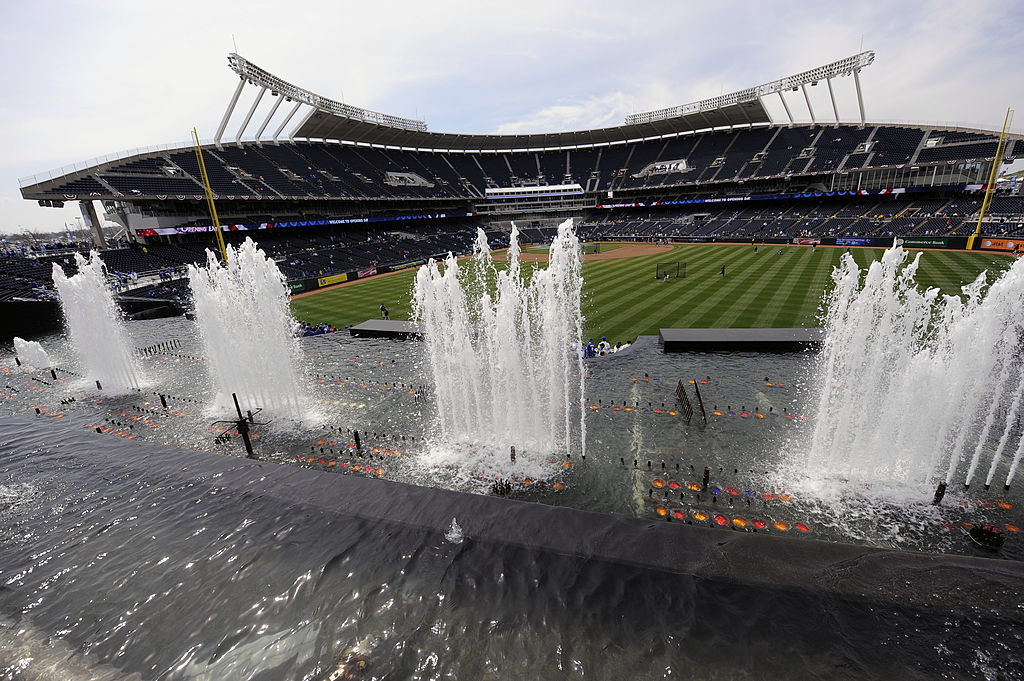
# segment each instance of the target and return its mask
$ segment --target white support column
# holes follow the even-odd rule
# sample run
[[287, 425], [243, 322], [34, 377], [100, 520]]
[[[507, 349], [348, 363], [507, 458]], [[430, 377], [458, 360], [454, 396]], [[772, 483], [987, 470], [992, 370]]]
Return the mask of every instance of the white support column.
[[90, 230], [94, 244], [100, 249], [107, 249], [107, 244], [102, 229], [102, 225], [96, 212], [94, 202], [90, 199], [85, 201], [79, 201], [80, 210], [86, 225]]
[[806, 83], [803, 83], [801, 87], [805, 100], [810, 116], [812, 124], [816, 124], [815, 115], [811, 104], [807, 90]]
[[285, 98], [284, 96], [278, 96], [274, 104], [269, 113], [258, 130], [255, 136], [257, 145], [261, 145], [261, 136], [271, 120], [276, 113], [278, 108]]
[[831, 77], [826, 79], [827, 82], [836, 122], [836, 127], [838, 127], [840, 119], [832, 85], [832, 81]]
[[296, 102], [295, 105], [279, 126], [272, 138], [274, 145], [279, 144], [278, 138], [288, 123], [301, 106], [302, 102]]
[[861, 124], [860, 126], [862, 129], [865, 125], [866, 119], [861, 87], [859, 77], [859, 70], [854, 70], [853, 73], [856, 89], [859, 107]]
[[778, 94], [782, 102], [786, 112], [789, 119], [789, 126], [792, 127], [794, 120], [790, 110], [786, 101], [785, 100], [781, 91], [776, 94]]
[[246, 82], [244, 78], [240, 78], [239, 83], [231, 99], [216, 133], [214, 140], [217, 147], [221, 149], [221, 140], [233, 110], [237, 103]]
[[240, 147], [242, 146], [241, 141], [244, 131], [248, 125], [267, 88], [265, 86], [261, 88], [249, 110], [239, 129], [234, 142]]
[[[303, 127], [303, 126], [317, 111], [316, 107], [311, 107], [308, 113], [304, 116], [302, 120], [292, 131], [289, 135], [289, 141], [294, 143], [295, 136], [295, 132]], [[324, 140], [326, 143], [326, 138]]]

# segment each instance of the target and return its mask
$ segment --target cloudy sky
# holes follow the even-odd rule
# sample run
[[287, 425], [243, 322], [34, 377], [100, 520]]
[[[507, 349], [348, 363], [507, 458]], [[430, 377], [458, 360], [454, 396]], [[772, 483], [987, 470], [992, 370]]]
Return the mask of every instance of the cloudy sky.
[[[945, 121], [999, 129], [1006, 109], [1023, 103], [1024, 7], [1014, 1], [930, 2], [743, 2], [484, 2], [266, 2], [222, 3], [215, 0], [156, 3], [121, 0], [70, 2], [7, 0], [0, 15], [3, 96], [0, 100], [0, 231], [61, 229], [78, 215], [77, 203], [57, 211], [19, 198], [19, 178], [121, 150], [186, 140], [195, 125], [203, 138], [212, 137], [238, 78], [226, 65], [226, 55], [234, 49], [254, 63], [299, 86], [365, 108], [425, 120], [431, 130], [459, 132], [531, 132], [577, 129], [620, 123], [627, 114], [679, 104], [762, 83], [869, 49], [877, 53], [876, 63], [861, 74], [869, 120]], [[836, 80], [841, 116], [851, 119], [857, 115], [852, 79]], [[818, 118], [830, 112], [826, 88], [812, 88]], [[796, 116], [808, 119], [802, 99], [788, 100]], [[251, 99], [240, 104], [228, 133], [233, 134]], [[769, 103], [776, 116], [785, 116], [777, 98]]]

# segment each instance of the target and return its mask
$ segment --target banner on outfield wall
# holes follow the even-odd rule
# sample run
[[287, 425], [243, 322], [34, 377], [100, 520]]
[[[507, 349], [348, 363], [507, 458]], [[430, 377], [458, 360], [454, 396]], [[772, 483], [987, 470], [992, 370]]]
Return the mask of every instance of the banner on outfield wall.
[[287, 281], [286, 284], [288, 286], [290, 294], [295, 294], [311, 290], [318, 288], [317, 279], [300, 279], [296, 280]]
[[835, 240], [835, 246], [863, 246], [874, 245], [876, 239], [864, 237], [837, 237]]
[[901, 237], [894, 240], [894, 245], [898, 246], [918, 248], [947, 248], [949, 245], [949, 237]]
[[427, 260], [423, 259], [424, 260], [419, 260], [393, 265], [389, 268], [394, 271], [411, 268], [420, 266], [426, 264]]
[[818, 244], [821, 242], [820, 238], [814, 238], [794, 237], [791, 242], [798, 245], [807, 245]]
[[358, 270], [358, 277], [361, 278], [372, 276], [378, 273], [377, 268], [368, 268], [370, 269]]
[[1011, 240], [1004, 239], [982, 238], [979, 245], [976, 247], [983, 249], [994, 250], [1015, 251], [1020, 250], [1020, 246], [1024, 245], [1024, 240], [1019, 239]]
[[347, 281], [348, 277], [348, 273], [342, 273], [319, 278], [318, 279], [318, 287], [323, 287]]

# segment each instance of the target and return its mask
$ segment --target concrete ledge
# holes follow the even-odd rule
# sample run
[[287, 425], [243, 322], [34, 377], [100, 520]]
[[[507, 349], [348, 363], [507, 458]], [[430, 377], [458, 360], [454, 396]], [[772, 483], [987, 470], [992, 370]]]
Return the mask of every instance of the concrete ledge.
[[349, 328], [351, 337], [366, 338], [388, 338], [399, 339], [420, 338], [420, 333], [417, 323], [409, 321], [393, 320], [369, 320]]
[[682, 352], [695, 351], [699, 352], [722, 351], [772, 352], [795, 352], [815, 347], [821, 343], [824, 337], [823, 330], [819, 328], [696, 328], [694, 329], [660, 329], [659, 342], [665, 352]]

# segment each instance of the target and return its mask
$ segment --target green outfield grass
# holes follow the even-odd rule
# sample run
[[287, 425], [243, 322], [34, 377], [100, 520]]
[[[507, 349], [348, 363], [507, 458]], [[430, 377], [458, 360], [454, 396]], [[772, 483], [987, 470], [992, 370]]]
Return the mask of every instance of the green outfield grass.
[[[591, 254], [597, 252], [605, 253], [620, 248], [622, 244], [616, 243], [585, 243], [580, 246], [585, 254]], [[548, 253], [550, 248], [548, 245], [533, 245], [523, 248], [524, 252], [535, 253]]]
[[[760, 246], [757, 253], [748, 245], [699, 245], [678, 245], [671, 251], [643, 257], [586, 262], [584, 266], [584, 291], [583, 310], [586, 317], [585, 337], [606, 335], [614, 343], [645, 334], [657, 334], [659, 328], [782, 327], [816, 326], [820, 299], [843, 249], [784, 246]], [[409, 270], [293, 300], [292, 307], [296, 318], [313, 323], [326, 322], [339, 327], [379, 317], [379, 305], [386, 304], [393, 319], [408, 319], [411, 311], [409, 300], [415, 271]], [[917, 277], [920, 285], [937, 287], [944, 293], [960, 293], [960, 286], [973, 280], [983, 270], [989, 270], [991, 280], [1011, 265], [1011, 257], [985, 252], [925, 251]], [[686, 261], [686, 277], [665, 282], [654, 278], [657, 262]], [[881, 256], [883, 249], [851, 249], [855, 259], [862, 267]], [[719, 274], [723, 265], [727, 268], [725, 278]]]

